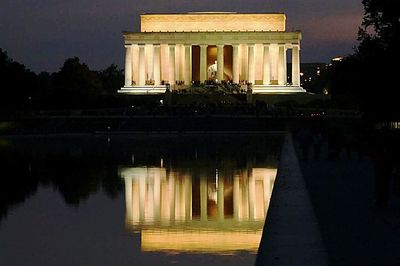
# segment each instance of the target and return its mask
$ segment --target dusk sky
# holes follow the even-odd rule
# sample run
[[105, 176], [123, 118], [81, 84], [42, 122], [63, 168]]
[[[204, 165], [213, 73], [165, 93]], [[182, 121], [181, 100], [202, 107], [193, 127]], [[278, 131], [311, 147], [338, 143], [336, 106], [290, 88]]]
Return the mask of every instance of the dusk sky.
[[0, 47], [6, 50], [11, 58], [22, 63], [35, 72], [46, 71], [57, 71], [62, 65], [65, 59], [69, 57], [77, 56], [92, 69], [102, 69], [113, 63], [123, 68], [124, 52], [122, 34], [122, 30], [139, 31], [139, 14], [145, 12], [163, 12], [216, 11], [255, 12], [261, 13], [282, 12], [287, 15], [287, 30], [300, 29], [303, 34], [301, 57], [302, 62], [328, 62], [332, 57], [350, 54], [357, 43], [357, 31], [362, 19], [363, 8], [360, 0], [180, 0], [116, 0], [112, 1], [102, 0], [1, 0], [0, 9]]

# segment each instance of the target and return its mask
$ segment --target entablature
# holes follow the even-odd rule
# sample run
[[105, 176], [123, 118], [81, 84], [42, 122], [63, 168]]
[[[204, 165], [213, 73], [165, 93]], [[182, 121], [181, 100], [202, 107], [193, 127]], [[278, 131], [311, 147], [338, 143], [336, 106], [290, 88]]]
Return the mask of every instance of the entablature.
[[265, 43], [266, 44], [300, 44], [302, 36], [300, 31], [296, 31], [294, 32], [138, 32], [123, 32], [125, 45], [134, 44], [176, 44], [199, 45], [225, 45]]

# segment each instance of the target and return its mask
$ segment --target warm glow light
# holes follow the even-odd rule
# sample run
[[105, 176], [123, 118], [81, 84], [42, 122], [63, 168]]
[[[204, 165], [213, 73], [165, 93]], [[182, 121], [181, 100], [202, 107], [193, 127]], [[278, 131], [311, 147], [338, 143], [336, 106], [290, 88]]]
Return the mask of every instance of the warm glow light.
[[331, 60], [334, 62], [338, 62], [343, 61], [343, 57], [339, 56], [340, 57], [336, 57]]
[[245, 14], [218, 12], [208, 12], [206, 13], [193, 13], [171, 14], [145, 14], [141, 15], [141, 32], [197, 32], [228, 31], [285, 31], [286, 18], [285, 14]]
[[134, 232], [141, 232], [141, 243], [143, 251], [194, 252], [230, 253], [241, 250], [256, 252], [259, 245], [272, 191], [277, 169], [259, 168], [240, 169], [232, 171], [229, 175], [220, 169], [215, 169], [215, 176], [201, 176], [200, 180], [196, 180], [186, 171], [154, 167], [120, 168], [120, 175], [125, 179], [126, 211], [126, 225], [128, 230]]
[[144, 229], [141, 233], [142, 247], [142, 251], [185, 252], [208, 253], [212, 253], [227, 254], [239, 251], [245, 251], [256, 252], [260, 242], [262, 234], [262, 230], [252, 231], [226, 231], [188, 230], [187, 231], [181, 230], [177, 231]]

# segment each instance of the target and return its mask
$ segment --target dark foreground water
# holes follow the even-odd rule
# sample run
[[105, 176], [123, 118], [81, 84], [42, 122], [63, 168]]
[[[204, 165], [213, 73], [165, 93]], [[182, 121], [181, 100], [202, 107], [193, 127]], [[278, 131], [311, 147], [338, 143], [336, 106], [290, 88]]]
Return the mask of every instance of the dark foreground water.
[[400, 131], [380, 131], [366, 132], [362, 130], [356, 131], [348, 128], [344, 130], [335, 125], [327, 129], [320, 126], [313, 130], [301, 130], [294, 135], [301, 168], [311, 199], [314, 208], [325, 247], [327, 251], [330, 265], [400, 265], [400, 148]]
[[0, 204], [0, 265], [158, 265], [171, 264], [194, 265], [249, 265], [254, 264], [273, 187], [282, 140], [281, 136], [241, 136], [185, 137], [61, 137], [25, 138], [0, 140], [0, 165], [1, 169]]

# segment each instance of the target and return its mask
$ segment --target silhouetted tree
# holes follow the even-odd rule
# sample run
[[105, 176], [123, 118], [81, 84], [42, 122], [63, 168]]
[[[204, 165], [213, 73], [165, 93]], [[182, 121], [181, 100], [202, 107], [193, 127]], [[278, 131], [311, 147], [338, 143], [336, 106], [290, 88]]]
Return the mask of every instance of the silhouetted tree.
[[400, 44], [400, 2], [396, 0], [363, 0], [364, 10], [364, 16], [362, 24], [359, 30], [358, 39], [360, 43], [357, 49], [356, 55], [359, 62], [360, 78], [360, 82], [362, 86], [362, 98], [365, 108], [370, 114], [374, 113], [384, 117], [397, 116], [400, 114], [400, 110], [397, 99], [398, 93], [398, 72], [397, 67], [391, 67], [390, 63], [396, 64], [400, 58], [400, 54], [399, 50]]
[[321, 86], [326, 86], [332, 94], [332, 98], [336, 100], [340, 99], [358, 103], [360, 107], [367, 115], [382, 118], [396, 117], [400, 116], [400, 107], [398, 104], [398, 72], [397, 68], [390, 65], [392, 63], [396, 64], [400, 59], [399, 46], [400, 48], [400, 1], [396, 0], [363, 0], [364, 10], [364, 17], [358, 33], [359, 44], [354, 54], [346, 57], [343, 61], [339, 62], [333, 63], [320, 78], [318, 82]]
[[24, 65], [13, 61], [12, 59], [8, 57], [7, 53], [0, 48], [0, 109], [21, 109], [25, 108], [36, 94], [37, 92], [37, 88], [36, 75], [25, 67]]
[[104, 90], [107, 94], [114, 94], [123, 86], [124, 80], [124, 73], [122, 69], [118, 69], [118, 66], [117, 66], [113, 64], [104, 70], [98, 72], [99, 77], [102, 83], [102, 86]]
[[65, 61], [59, 72], [56, 73], [53, 78], [53, 85], [54, 87], [52, 91], [51, 98], [60, 105], [65, 108], [78, 107], [84, 107], [94, 101], [95, 95], [100, 95], [104, 93], [101, 82], [96, 72], [90, 70], [86, 64], [80, 62], [79, 58], [75, 57], [76, 58], [70, 58]]
[[[360, 48], [359, 54], [368, 56], [372, 55], [369, 49], [372, 42], [375, 49], [375, 52], [380, 52], [399, 55], [398, 48], [400, 44], [400, 2], [396, 0], [363, 0], [364, 10], [365, 11], [362, 24], [359, 31]], [[368, 52], [365, 54], [362, 52]], [[366, 48], [366, 50], [362, 49]]]

